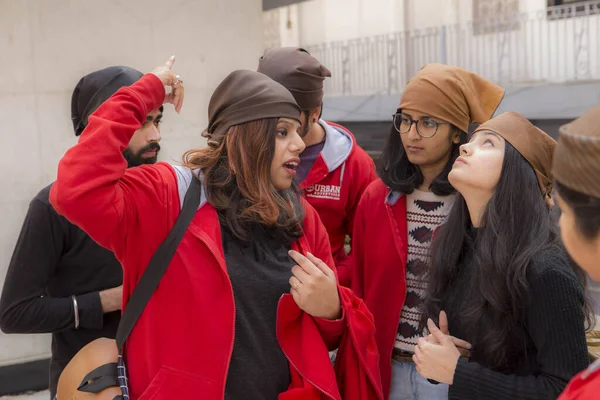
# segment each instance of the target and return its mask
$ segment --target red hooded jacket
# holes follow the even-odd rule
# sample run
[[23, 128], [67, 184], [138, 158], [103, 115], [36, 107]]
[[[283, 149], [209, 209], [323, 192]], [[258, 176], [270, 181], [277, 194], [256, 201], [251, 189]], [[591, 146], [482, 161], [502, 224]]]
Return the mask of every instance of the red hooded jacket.
[[376, 177], [374, 162], [366, 152], [356, 144], [356, 140], [349, 130], [340, 125], [320, 120], [319, 122], [325, 131], [326, 140], [323, 149], [319, 155], [301, 186], [309, 203], [316, 209], [329, 235], [333, 256], [337, 266], [340, 284], [347, 285], [350, 279], [349, 270], [346, 266], [350, 261], [346, 255], [344, 245], [347, 234], [353, 239], [353, 230], [355, 214], [359, 201], [365, 189]]
[[362, 298], [373, 315], [376, 325], [375, 337], [380, 358], [380, 367], [384, 396], [388, 399], [391, 382], [391, 358], [402, 309], [406, 296], [406, 263], [408, 255], [408, 236], [406, 214], [406, 197], [389, 189], [381, 179], [376, 179], [365, 191], [359, 203], [355, 219], [351, 269], [352, 275], [351, 287], [356, 295]]
[[600, 360], [597, 360], [588, 368], [573, 378], [565, 390], [557, 400], [595, 400], [600, 398]]
[[[69, 150], [59, 164], [58, 177], [51, 191], [51, 202], [58, 212], [83, 229], [96, 241], [114, 252], [124, 268], [123, 301], [125, 305], [154, 252], [167, 235], [179, 213], [192, 176], [188, 169], [161, 163], [128, 169], [122, 154], [134, 132], [144, 123], [147, 113], [161, 105], [165, 97], [164, 87], [157, 77], [149, 74], [130, 87], [122, 88], [93, 114], [77, 145]], [[235, 308], [232, 288], [226, 268], [217, 213], [203, 194], [200, 206], [159, 285], [129, 337], [125, 349], [131, 399], [164, 399], [185, 398], [222, 399], [234, 340]], [[300, 310], [289, 293], [280, 298], [277, 313], [277, 338], [289, 362], [292, 386], [279, 399], [380, 399], [382, 391], [378, 376], [376, 347], [374, 343], [372, 317], [362, 302], [347, 289], [339, 288], [343, 311], [342, 320], [332, 321], [315, 318]], [[305, 202], [304, 235], [291, 247], [302, 253], [311, 252], [335, 270], [327, 234], [316, 212]], [[354, 379], [337, 380], [327, 350], [338, 345], [346, 363], [338, 363], [338, 377], [345, 373]]]

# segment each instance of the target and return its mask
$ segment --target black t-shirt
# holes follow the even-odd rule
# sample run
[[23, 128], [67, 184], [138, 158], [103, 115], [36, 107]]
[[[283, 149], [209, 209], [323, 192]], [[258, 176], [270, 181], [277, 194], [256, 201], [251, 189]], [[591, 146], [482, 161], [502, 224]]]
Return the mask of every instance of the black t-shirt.
[[[4, 331], [10, 333], [52, 333], [52, 358], [50, 370], [50, 391], [54, 395], [59, 375], [70, 360], [83, 346], [100, 337], [114, 338], [120, 318], [120, 312], [103, 314], [99, 295], [99, 291], [122, 285], [122, 268], [112, 252], [100, 246], [84, 232], [56, 212], [49, 202], [50, 185], [39, 192], [30, 204], [9, 266], [0, 302], [0, 322]], [[80, 322], [79, 329], [74, 329], [75, 323], [72, 295], [76, 295]]]
[[223, 245], [226, 263], [233, 289], [236, 311], [235, 334], [234, 346], [226, 383], [225, 400], [268, 400], [276, 399], [279, 394], [287, 390], [290, 384], [290, 373], [287, 359], [280, 347], [276, 337], [276, 316], [278, 302], [282, 295], [290, 292], [289, 280], [294, 263], [288, 254], [290, 246], [284, 239], [275, 238], [275, 234], [259, 227], [252, 230], [251, 241], [243, 241], [235, 237], [225, 224], [221, 223]]

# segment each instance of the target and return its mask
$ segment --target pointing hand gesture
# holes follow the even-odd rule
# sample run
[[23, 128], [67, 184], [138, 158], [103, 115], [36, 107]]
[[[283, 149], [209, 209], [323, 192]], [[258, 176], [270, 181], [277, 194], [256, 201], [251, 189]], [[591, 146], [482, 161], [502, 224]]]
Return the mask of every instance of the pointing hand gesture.
[[175, 56], [171, 56], [165, 64], [154, 69], [152, 73], [160, 79], [164, 86], [172, 88], [171, 89], [170, 93], [167, 93], [164, 103], [168, 103], [173, 104], [177, 113], [179, 113], [183, 104], [184, 92], [183, 82], [178, 75], [175, 75], [172, 71], [172, 67], [175, 61]]

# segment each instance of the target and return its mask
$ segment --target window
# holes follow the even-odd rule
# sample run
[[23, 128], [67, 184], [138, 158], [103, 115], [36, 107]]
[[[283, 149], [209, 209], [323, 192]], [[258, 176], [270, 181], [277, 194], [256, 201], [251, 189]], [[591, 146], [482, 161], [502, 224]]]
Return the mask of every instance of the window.
[[483, 34], [508, 31], [519, 29], [519, 0], [473, 0], [473, 29], [475, 34]]
[[600, 2], [593, 3], [589, 1], [573, 0], [547, 0], [547, 15], [549, 20], [556, 20], [581, 16], [597, 14], [600, 14]]
[[547, 0], [548, 6], [548, 7], [564, 5], [578, 3], [582, 3], [586, 1], [578, 0]]

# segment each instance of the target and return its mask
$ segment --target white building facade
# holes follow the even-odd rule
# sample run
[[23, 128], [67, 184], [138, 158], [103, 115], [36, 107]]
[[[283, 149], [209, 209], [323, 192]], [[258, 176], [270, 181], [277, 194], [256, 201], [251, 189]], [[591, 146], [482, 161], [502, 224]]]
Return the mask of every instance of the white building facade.
[[507, 96], [503, 106], [518, 110], [533, 120], [571, 119], [598, 102], [600, 87], [600, 1], [542, 0], [314, 0], [266, 12], [264, 16], [266, 29], [265, 47], [281, 45], [298, 45], [306, 48], [332, 70], [333, 77], [326, 82], [325, 116], [335, 121], [379, 121], [394, 111], [403, 88], [409, 78], [426, 63], [437, 62], [460, 66], [475, 72], [507, 88]]

